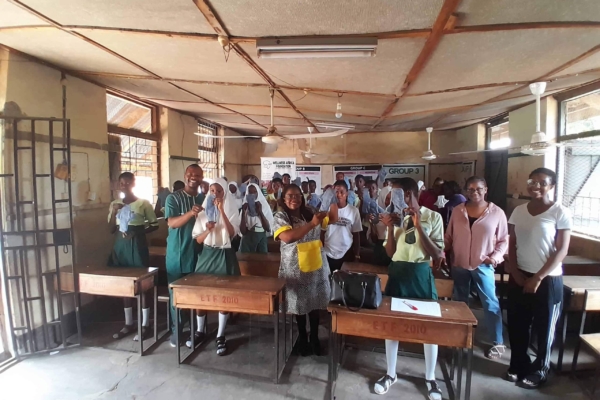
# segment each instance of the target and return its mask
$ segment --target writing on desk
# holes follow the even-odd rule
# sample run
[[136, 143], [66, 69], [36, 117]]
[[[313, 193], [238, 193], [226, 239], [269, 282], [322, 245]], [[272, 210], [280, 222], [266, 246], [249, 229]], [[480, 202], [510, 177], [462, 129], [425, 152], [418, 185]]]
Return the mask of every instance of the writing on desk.
[[237, 296], [232, 296], [212, 295], [208, 295], [200, 294], [199, 298], [201, 302], [213, 303], [230, 304], [238, 304], [239, 300]]
[[414, 324], [402, 323], [383, 321], [373, 321], [373, 330], [375, 331], [393, 333], [416, 334], [426, 334], [427, 330], [426, 326], [419, 324]]

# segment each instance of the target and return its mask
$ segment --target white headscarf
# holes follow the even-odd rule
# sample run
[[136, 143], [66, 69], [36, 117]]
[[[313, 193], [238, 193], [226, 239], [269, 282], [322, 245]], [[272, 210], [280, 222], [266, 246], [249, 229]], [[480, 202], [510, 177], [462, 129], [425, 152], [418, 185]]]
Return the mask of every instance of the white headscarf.
[[[213, 184], [217, 184], [223, 188], [224, 198], [223, 198], [225, 214], [235, 231], [234, 236], [239, 233], [240, 218], [239, 213], [232, 195], [229, 190], [227, 181], [221, 178], [217, 178]], [[220, 213], [218, 214], [216, 225], [212, 232], [205, 239], [204, 244], [212, 247], [223, 248], [231, 248], [231, 238]], [[198, 214], [192, 233], [194, 239], [205, 231], [208, 220], [206, 213], [204, 210]], [[204, 200], [202, 207], [206, 210], [208, 198], [208, 195]]]
[[[272, 235], [272, 231], [274, 226], [274, 220], [272, 211], [267, 201], [260, 188], [257, 184], [253, 183], [249, 183], [243, 200], [243, 204], [247, 204], [247, 197], [249, 194], [249, 189], [252, 185], [256, 189], [257, 193], [257, 197], [255, 203], [260, 201], [261, 205], [263, 214], [268, 222], [270, 231], [266, 231], [268, 236]], [[260, 216], [253, 217], [248, 214], [246, 220], [247, 228], [251, 229], [256, 226], [262, 227], [262, 222]], [[240, 216], [243, 214], [240, 212]]]
[[391, 186], [386, 186], [381, 189], [377, 199], [377, 203], [380, 207], [384, 209], [386, 208], [385, 201], [387, 196], [392, 190]]
[[[236, 205], [238, 210], [242, 207], [242, 202], [244, 197], [241, 193], [238, 184], [234, 181], [230, 181], [227, 187], [227, 190], [231, 196]], [[229, 189], [229, 185], [234, 185], [237, 189], [235, 193], [231, 193]]]

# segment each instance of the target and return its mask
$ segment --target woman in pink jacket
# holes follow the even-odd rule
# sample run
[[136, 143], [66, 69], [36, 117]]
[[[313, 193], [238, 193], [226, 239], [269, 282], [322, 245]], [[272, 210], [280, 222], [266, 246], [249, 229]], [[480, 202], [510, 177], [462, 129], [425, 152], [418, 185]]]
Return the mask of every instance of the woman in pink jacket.
[[486, 329], [490, 338], [491, 344], [485, 354], [486, 358], [495, 359], [501, 358], [506, 349], [503, 339], [502, 313], [495, 289], [495, 267], [502, 262], [508, 247], [508, 233], [506, 216], [503, 210], [494, 204], [485, 200], [487, 188], [484, 178], [473, 176], [466, 181], [465, 187], [468, 198], [467, 202], [456, 207], [451, 216], [445, 236], [445, 252], [453, 252], [452, 275], [454, 282], [454, 300], [468, 302], [471, 285], [475, 286], [479, 295], [484, 311]]

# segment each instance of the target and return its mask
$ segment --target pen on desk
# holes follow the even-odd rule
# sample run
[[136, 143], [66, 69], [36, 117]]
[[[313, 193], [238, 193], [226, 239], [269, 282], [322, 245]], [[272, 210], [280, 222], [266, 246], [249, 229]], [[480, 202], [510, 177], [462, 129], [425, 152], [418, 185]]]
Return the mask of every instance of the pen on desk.
[[419, 310], [418, 309], [417, 307], [405, 301], [402, 302], [411, 309], [415, 311]]

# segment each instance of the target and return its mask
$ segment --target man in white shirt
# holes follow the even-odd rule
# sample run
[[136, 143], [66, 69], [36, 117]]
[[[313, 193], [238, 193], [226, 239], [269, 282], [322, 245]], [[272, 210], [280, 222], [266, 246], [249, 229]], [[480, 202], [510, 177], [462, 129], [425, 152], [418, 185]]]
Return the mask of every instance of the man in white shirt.
[[359, 210], [354, 206], [348, 203], [348, 186], [344, 180], [339, 180], [335, 182], [334, 187], [338, 202], [338, 220], [334, 223], [328, 225], [324, 235], [325, 251], [331, 272], [340, 269], [344, 261], [353, 261], [360, 258], [359, 250], [360, 248], [360, 239], [359, 234], [362, 230], [362, 225]]

